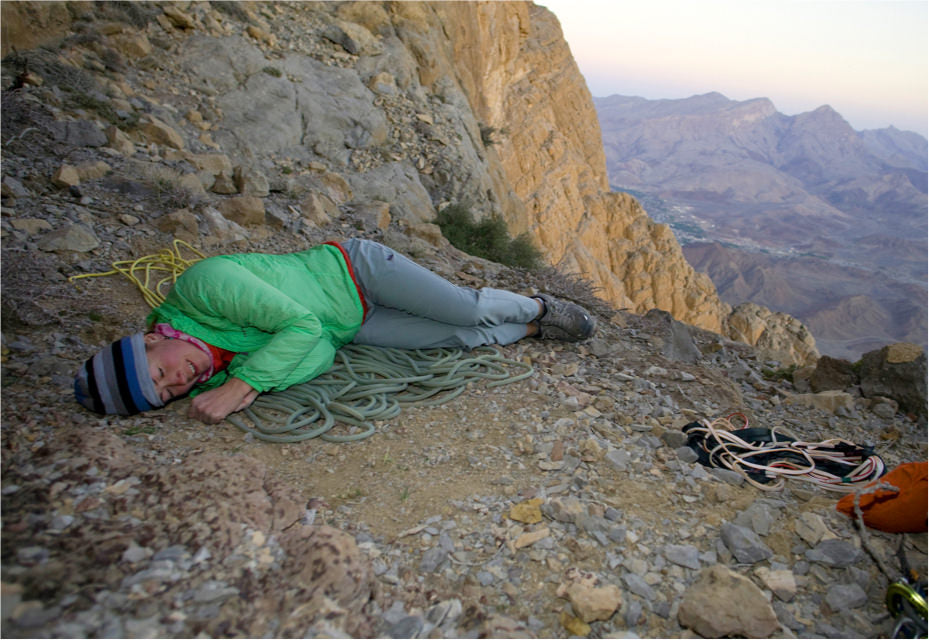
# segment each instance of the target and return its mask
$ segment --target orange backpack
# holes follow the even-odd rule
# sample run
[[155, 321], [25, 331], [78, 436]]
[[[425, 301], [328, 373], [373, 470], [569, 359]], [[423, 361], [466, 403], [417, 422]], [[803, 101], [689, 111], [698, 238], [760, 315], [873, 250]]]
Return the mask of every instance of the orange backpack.
[[[884, 483], [897, 487], [899, 492], [881, 489], [867, 493], [867, 487], [860, 496], [859, 503], [864, 523], [869, 527], [890, 533], [927, 532], [927, 471], [927, 462], [901, 464], [878, 480], [867, 485], [869, 487]], [[848, 494], [841, 499], [836, 506], [837, 510], [853, 518], [855, 494]]]

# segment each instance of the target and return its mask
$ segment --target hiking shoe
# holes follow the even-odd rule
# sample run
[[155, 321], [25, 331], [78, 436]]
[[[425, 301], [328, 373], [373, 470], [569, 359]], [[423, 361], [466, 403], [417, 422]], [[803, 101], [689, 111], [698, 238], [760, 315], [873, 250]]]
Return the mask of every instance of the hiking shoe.
[[594, 318], [582, 307], [576, 304], [560, 300], [546, 294], [540, 294], [534, 297], [542, 301], [544, 308], [543, 314], [538, 318], [540, 337], [550, 339], [575, 342], [584, 340], [593, 335], [596, 324]]

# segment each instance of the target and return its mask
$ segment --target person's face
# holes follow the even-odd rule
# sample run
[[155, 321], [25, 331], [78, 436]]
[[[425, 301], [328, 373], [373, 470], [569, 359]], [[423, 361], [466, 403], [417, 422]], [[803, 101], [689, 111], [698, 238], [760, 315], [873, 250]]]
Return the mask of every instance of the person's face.
[[159, 334], [149, 333], [145, 335], [147, 358], [152, 379], [161, 400], [165, 403], [187, 394], [200, 376], [209, 370], [211, 363], [210, 357], [199, 348], [183, 340], [171, 339]]

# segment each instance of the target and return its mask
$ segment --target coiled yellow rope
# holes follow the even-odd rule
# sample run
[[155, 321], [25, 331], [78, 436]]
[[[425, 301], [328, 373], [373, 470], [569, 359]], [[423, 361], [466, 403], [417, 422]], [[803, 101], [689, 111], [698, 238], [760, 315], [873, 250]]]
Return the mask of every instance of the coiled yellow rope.
[[[186, 242], [175, 238], [171, 249], [165, 249], [158, 253], [145, 256], [132, 260], [117, 261], [112, 263], [113, 270], [97, 273], [81, 274], [69, 277], [70, 282], [84, 278], [107, 276], [121, 274], [136, 285], [148, 305], [153, 309], [164, 302], [165, 295], [181, 273], [193, 264], [206, 257], [203, 253]], [[197, 257], [185, 258], [181, 253], [182, 246]]]

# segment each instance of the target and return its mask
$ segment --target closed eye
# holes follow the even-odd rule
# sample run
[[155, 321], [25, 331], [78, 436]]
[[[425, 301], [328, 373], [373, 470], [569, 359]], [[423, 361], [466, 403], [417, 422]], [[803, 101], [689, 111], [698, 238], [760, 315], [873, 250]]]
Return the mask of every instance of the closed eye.
[[[166, 403], [174, 399], [174, 395], [170, 389], [165, 389], [161, 396], [160, 395], [162, 402]], [[159, 379], [164, 379], [165, 376], [163, 368], [159, 367], [158, 369]], [[157, 385], [157, 379], [152, 381]]]

